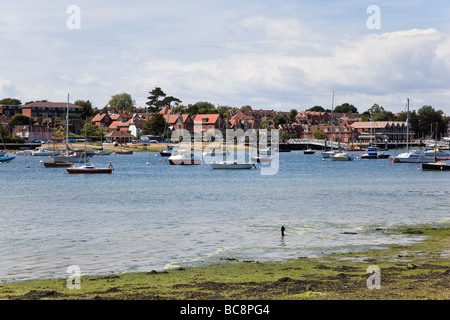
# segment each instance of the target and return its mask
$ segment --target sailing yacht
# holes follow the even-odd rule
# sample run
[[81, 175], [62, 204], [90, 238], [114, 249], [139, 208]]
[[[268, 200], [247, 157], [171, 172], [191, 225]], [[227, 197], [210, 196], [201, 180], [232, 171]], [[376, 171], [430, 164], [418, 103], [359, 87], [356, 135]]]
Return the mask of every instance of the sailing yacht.
[[[209, 163], [209, 164], [212, 169], [225, 169], [229, 170], [236, 169], [247, 169], [256, 168], [256, 165], [252, 162], [242, 162], [234, 160], [221, 160], [223, 161], [218, 161], [213, 163]], [[228, 148], [228, 139], [226, 139], [226, 156], [230, 155]], [[228, 113], [228, 109], [227, 112], [227, 129], [229, 128]]]
[[435, 156], [439, 158], [445, 158], [450, 157], [450, 154], [440, 150], [433, 150], [430, 148], [417, 149], [409, 150], [409, 99], [407, 99], [407, 143], [406, 152], [405, 152], [393, 157], [393, 162], [399, 163], [423, 163], [432, 162]]
[[325, 142], [325, 151], [322, 151], [322, 157], [325, 158], [331, 158], [335, 153], [335, 151], [333, 149], [333, 118], [334, 100], [334, 90], [333, 92], [332, 100], [331, 119], [331, 143], [330, 150], [328, 151], [326, 151], [326, 139]]
[[435, 137], [435, 141], [434, 148], [433, 152], [434, 160], [433, 162], [422, 163], [422, 169], [425, 170], [430, 170], [449, 171], [450, 169], [450, 164], [443, 161], [449, 161], [450, 159], [450, 154], [445, 157], [439, 156], [438, 158], [437, 137], [437, 131], [436, 129]]

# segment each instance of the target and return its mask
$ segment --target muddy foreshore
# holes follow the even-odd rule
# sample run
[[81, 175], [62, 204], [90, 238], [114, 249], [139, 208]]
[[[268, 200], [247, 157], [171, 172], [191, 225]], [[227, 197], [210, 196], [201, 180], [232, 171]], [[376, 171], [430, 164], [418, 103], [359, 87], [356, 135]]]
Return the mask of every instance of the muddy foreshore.
[[362, 252], [330, 255], [322, 258], [300, 258], [293, 260], [274, 262], [241, 262], [231, 258], [224, 264], [205, 267], [176, 269], [161, 272], [153, 271], [145, 273], [128, 273], [103, 276], [81, 276], [78, 289], [68, 289], [68, 279], [34, 280], [0, 284], [0, 299], [5, 300], [201, 300], [429, 300], [450, 300], [450, 227], [438, 228], [407, 229], [399, 232], [425, 235], [426, 240], [410, 246], [397, 246], [385, 249]]

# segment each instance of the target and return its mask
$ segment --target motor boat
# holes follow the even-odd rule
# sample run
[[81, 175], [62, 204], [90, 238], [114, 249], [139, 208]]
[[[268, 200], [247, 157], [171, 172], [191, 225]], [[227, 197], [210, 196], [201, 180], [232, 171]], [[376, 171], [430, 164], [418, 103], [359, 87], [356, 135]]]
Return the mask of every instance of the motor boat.
[[172, 155], [168, 158], [170, 165], [197, 165], [201, 164], [201, 159], [197, 158], [195, 158], [193, 154], [190, 150], [186, 150], [182, 149], [181, 150], [177, 150], [177, 151], [172, 153]]
[[390, 157], [390, 154], [378, 151], [381, 150], [377, 147], [369, 147], [366, 154], [365, 152], [361, 157], [363, 159], [386, 159]]
[[223, 161], [212, 163], [209, 164], [212, 169], [250, 169], [254, 167], [256, 168], [255, 164], [253, 163], [244, 163], [231, 160], [227, 161]]
[[35, 151], [32, 152], [32, 156], [50, 156], [55, 155], [55, 156], [59, 154], [59, 152], [50, 150], [48, 147], [37, 147]]
[[69, 174], [108, 174], [112, 173], [113, 169], [112, 163], [110, 162], [107, 168], [99, 168], [97, 167], [93, 164], [84, 164], [78, 167], [74, 167], [66, 169]]
[[334, 161], [350, 161], [354, 159], [354, 158], [353, 154], [348, 153], [344, 152], [338, 152], [331, 156], [331, 159]]

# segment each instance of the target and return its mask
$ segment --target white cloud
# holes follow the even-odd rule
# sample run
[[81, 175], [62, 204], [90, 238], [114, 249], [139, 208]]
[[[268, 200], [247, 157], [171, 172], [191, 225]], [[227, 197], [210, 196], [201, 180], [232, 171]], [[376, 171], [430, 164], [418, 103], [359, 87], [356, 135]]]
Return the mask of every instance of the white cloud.
[[[447, 102], [449, 97], [450, 46], [449, 35], [437, 28], [411, 29], [393, 31], [340, 33], [346, 26], [333, 33], [333, 21], [321, 28], [307, 20], [307, 12], [284, 11], [280, 9], [275, 13], [263, 4], [247, 3], [240, 8], [222, 3], [195, 1], [195, 7], [175, 1], [151, 5], [135, 2], [126, 5], [115, 1], [104, 7], [96, 3], [80, 1], [82, 19], [81, 30], [67, 30], [66, 25], [66, 7], [72, 3], [39, 6], [35, 5], [22, 12], [18, 5], [10, 4], [0, 18], [0, 41], [10, 49], [0, 51], [0, 78], [0, 94], [4, 96], [12, 95], [24, 101], [40, 99], [63, 100], [69, 90], [73, 99], [89, 99], [98, 107], [104, 107], [111, 95], [121, 92], [130, 92], [139, 105], [144, 105], [149, 91], [158, 85], [168, 94], [178, 97], [186, 104], [204, 100], [212, 103], [238, 106], [249, 104], [257, 108], [308, 108], [314, 105], [330, 106], [331, 91], [336, 91], [337, 103], [350, 102], [363, 110], [376, 102], [394, 111], [402, 109], [406, 97], [442, 108], [450, 115]], [[333, 10], [308, 4], [316, 18], [323, 11], [328, 19], [333, 18]], [[285, 8], [299, 9], [299, 4], [284, 1]], [[361, 26], [365, 27], [365, 7], [360, 14]], [[340, 5], [338, 12], [345, 13], [345, 3]], [[382, 7], [382, 14], [389, 12]], [[339, 23], [346, 19], [339, 17]], [[351, 12], [357, 11], [353, 6]]]

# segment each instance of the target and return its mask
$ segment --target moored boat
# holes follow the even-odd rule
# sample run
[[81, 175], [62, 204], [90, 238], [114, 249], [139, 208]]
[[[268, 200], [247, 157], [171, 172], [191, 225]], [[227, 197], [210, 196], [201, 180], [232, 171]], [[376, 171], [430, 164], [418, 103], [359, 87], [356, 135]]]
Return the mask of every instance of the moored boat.
[[376, 147], [369, 147], [366, 154], [365, 152], [361, 157], [363, 159], [386, 159], [390, 157], [390, 154], [384, 153], [385, 152], [380, 152], [380, 148]]
[[253, 163], [245, 163], [234, 161], [219, 161], [221, 162], [211, 163], [209, 164], [212, 169], [250, 169], [254, 167], [256, 168], [255, 164]]
[[446, 171], [450, 170], [450, 164], [449, 164], [445, 162], [432, 162], [430, 163], [422, 163], [422, 169], [425, 170]]
[[110, 162], [107, 168], [98, 168], [93, 164], [85, 164], [78, 167], [74, 167], [66, 169], [69, 174], [108, 174], [112, 173], [113, 169], [112, 163]]
[[5, 155], [4, 157], [0, 157], [0, 163], [3, 162], [7, 162], [12, 160], [15, 159], [15, 156], [11, 156]]
[[344, 152], [338, 152], [331, 156], [331, 159], [334, 161], [352, 161], [354, 158], [355, 157], [351, 154]]
[[182, 150], [178, 150], [171, 155], [168, 160], [170, 165], [200, 165], [201, 163], [201, 159], [194, 157], [194, 156], [190, 150], [186, 150], [180, 149]]
[[118, 150], [120, 151], [116, 151], [115, 154], [116, 155], [122, 154], [126, 155], [133, 154], [133, 150], [128, 151]]
[[47, 147], [37, 147], [36, 150], [32, 152], [32, 156], [47, 156], [58, 155], [59, 153], [51, 150]]
[[45, 167], [69, 167], [73, 165], [75, 163], [68, 161], [54, 161], [50, 162], [45, 162], [43, 163]]

